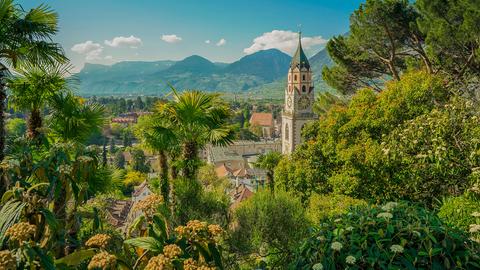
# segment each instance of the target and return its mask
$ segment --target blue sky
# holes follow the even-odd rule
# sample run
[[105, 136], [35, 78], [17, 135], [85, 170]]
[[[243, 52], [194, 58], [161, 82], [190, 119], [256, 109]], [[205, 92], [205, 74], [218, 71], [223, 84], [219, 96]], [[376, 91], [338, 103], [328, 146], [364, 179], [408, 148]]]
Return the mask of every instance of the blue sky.
[[44, 2], [58, 12], [60, 17], [60, 32], [56, 38], [63, 46], [72, 63], [79, 69], [86, 62], [108, 64], [128, 60], [179, 60], [194, 54], [202, 55], [212, 61], [232, 62], [250, 53], [263, 49], [278, 48], [287, 53], [291, 53], [295, 45], [294, 41], [298, 25], [302, 24], [303, 42], [308, 54], [312, 55], [324, 46], [325, 42], [331, 37], [348, 31], [349, 15], [363, 1], [357, 0], [243, 0], [135, 0], [18, 0], [25, 10]]

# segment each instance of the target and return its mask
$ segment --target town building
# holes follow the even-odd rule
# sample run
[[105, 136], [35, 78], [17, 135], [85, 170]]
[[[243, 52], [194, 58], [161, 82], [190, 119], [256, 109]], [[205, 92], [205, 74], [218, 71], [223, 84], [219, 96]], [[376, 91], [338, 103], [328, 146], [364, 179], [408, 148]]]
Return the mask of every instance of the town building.
[[262, 136], [260, 137], [267, 138], [272, 138], [274, 135], [275, 128], [273, 115], [272, 113], [260, 112], [254, 112], [251, 116], [249, 122], [250, 126], [255, 127], [259, 127], [261, 130]]
[[315, 116], [312, 109], [314, 101], [314, 88], [312, 72], [308, 59], [302, 48], [301, 39], [301, 33], [299, 33], [299, 38], [298, 47], [292, 59], [288, 72], [288, 76], [287, 85], [285, 89], [285, 102], [282, 114], [282, 154], [291, 154], [301, 142], [301, 131], [304, 125], [308, 122], [315, 119]]

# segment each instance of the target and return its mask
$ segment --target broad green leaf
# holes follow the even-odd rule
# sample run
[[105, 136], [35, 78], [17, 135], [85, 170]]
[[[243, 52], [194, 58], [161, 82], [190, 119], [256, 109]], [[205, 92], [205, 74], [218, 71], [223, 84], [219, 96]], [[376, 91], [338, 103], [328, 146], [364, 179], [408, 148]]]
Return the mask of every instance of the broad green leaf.
[[123, 242], [127, 244], [147, 250], [154, 252], [161, 252], [163, 249], [163, 245], [164, 244], [152, 237], [136, 237], [138, 238], [128, 239]]
[[76, 266], [78, 265], [87, 259], [91, 258], [92, 257], [97, 253], [95, 249], [89, 249], [85, 250], [79, 250], [55, 261], [55, 265], [61, 264], [65, 264], [69, 266]]

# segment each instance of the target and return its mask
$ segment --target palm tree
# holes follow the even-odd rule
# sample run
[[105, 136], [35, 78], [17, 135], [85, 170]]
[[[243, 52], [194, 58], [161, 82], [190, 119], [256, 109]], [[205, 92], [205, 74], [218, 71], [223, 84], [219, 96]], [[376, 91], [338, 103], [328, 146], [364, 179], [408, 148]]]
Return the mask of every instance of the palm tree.
[[[54, 212], [61, 221], [63, 227], [68, 229], [69, 239], [76, 240], [79, 228], [76, 209], [79, 203], [83, 201], [89, 193], [93, 193], [98, 186], [98, 173], [102, 171], [98, 166], [98, 160], [95, 154], [91, 153], [84, 156], [90, 156], [90, 158], [79, 158], [80, 152], [88, 152], [82, 144], [94, 133], [101, 130], [105, 122], [105, 118], [104, 107], [96, 103], [85, 102], [85, 100], [75, 96], [71, 92], [53, 94], [49, 103], [51, 112], [48, 116], [51, 134], [61, 147], [67, 145], [70, 150], [76, 150], [74, 156], [79, 157], [72, 168], [77, 168], [72, 175], [81, 177], [74, 180], [75, 177], [66, 177], [60, 178], [57, 184], [61, 187], [53, 199], [54, 200], [53, 207]], [[62, 243], [58, 245], [57, 254], [60, 258], [65, 253], [70, 253], [75, 247], [74, 242]], [[66, 198], [74, 198], [74, 208], [71, 212], [67, 214], [66, 209], [69, 202]], [[109, 174], [105, 170], [104, 173]]]
[[272, 193], [274, 193], [274, 170], [280, 161], [282, 157], [281, 153], [277, 152], [269, 152], [260, 156], [255, 164], [256, 167], [266, 170], [266, 177], [267, 183]]
[[53, 137], [62, 142], [71, 142], [80, 144], [84, 143], [92, 134], [101, 130], [105, 123], [105, 111], [103, 106], [97, 103], [87, 102], [81, 98], [74, 96], [71, 92], [61, 93], [52, 96], [50, 100], [49, 107], [51, 111], [50, 115], [48, 116], [50, 129]]
[[233, 141], [234, 133], [227, 123], [231, 112], [227, 105], [221, 101], [218, 94], [214, 94], [197, 91], [187, 91], [180, 94], [172, 87], [174, 100], [171, 102], [158, 105], [157, 109], [161, 118], [168, 122], [173, 129], [182, 147], [182, 157], [184, 160], [182, 171], [183, 176], [190, 179], [194, 179], [199, 166], [198, 153], [199, 149], [209, 143], [216, 145], [224, 146], [229, 144]]
[[5, 78], [9, 75], [10, 67], [15, 68], [24, 63], [28, 63], [35, 65], [52, 64], [56, 62], [64, 62], [67, 60], [60, 46], [52, 41], [52, 37], [58, 32], [58, 15], [46, 5], [41, 5], [27, 12], [19, 5], [13, 3], [13, 0], [0, 0], [0, 161], [3, 160], [5, 144], [5, 128], [4, 115], [6, 96], [6, 83]]
[[42, 126], [42, 121], [41, 110], [52, 98], [56, 94], [63, 91], [68, 91], [69, 83], [73, 77], [66, 78], [69, 73], [70, 65], [54, 64], [56, 65], [50, 65], [36, 66], [28, 65], [17, 70], [19, 75], [8, 80], [9, 89], [13, 92], [9, 101], [18, 109], [28, 110], [30, 114], [28, 121], [28, 127], [27, 134], [30, 139], [38, 139], [40, 132], [39, 130]]
[[153, 115], [144, 116], [138, 119], [138, 122], [135, 126], [134, 132], [136, 136], [142, 143], [145, 147], [158, 153], [160, 167], [161, 173], [160, 177], [161, 183], [160, 188], [162, 195], [167, 202], [169, 201], [170, 186], [168, 174], [168, 154], [176, 148], [178, 140], [173, 130], [163, 119], [158, 117], [159, 116], [155, 114]]

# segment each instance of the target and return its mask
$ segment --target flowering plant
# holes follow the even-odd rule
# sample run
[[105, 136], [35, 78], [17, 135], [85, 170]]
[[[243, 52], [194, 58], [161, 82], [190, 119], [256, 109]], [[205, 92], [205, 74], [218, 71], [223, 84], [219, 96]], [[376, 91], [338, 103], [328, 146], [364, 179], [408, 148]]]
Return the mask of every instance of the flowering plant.
[[478, 263], [480, 259], [480, 245], [470, 239], [468, 234], [445, 224], [434, 214], [420, 207], [401, 202], [402, 203], [389, 203], [378, 206], [360, 206], [350, 209], [347, 214], [320, 221], [320, 226], [316, 229], [311, 237], [305, 241], [298, 252], [295, 262], [291, 264], [292, 269], [435, 269], [472, 269], [480, 267]]

